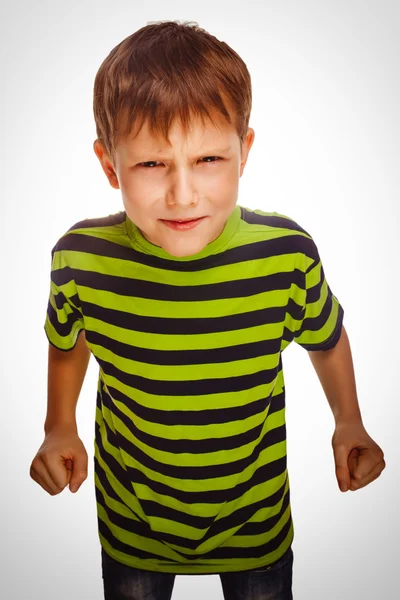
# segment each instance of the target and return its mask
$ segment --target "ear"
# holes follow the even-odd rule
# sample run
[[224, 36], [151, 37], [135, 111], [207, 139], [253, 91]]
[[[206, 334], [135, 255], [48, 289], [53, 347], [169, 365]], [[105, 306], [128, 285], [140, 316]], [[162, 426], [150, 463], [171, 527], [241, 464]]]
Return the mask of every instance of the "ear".
[[103, 170], [108, 178], [110, 184], [115, 190], [120, 188], [116, 172], [113, 164], [101, 141], [97, 138], [94, 142], [93, 147], [95, 153], [99, 160]]
[[246, 137], [242, 145], [241, 155], [240, 172], [240, 177], [242, 176], [247, 160], [249, 152], [252, 146], [255, 136], [255, 132], [253, 128], [249, 128], [247, 132]]

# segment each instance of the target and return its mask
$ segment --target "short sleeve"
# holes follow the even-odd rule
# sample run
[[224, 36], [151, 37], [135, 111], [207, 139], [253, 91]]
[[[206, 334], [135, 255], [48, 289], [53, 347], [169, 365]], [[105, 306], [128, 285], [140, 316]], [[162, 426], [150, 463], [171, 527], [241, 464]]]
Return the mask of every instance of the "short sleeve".
[[57, 250], [57, 244], [52, 251], [52, 259], [50, 289], [48, 304], [44, 328], [49, 342], [58, 349], [66, 351], [73, 350], [80, 332], [84, 329], [84, 325], [83, 316], [80, 307], [80, 303], [76, 285], [73, 276], [73, 270], [66, 264], [62, 250]]
[[308, 351], [325, 351], [334, 347], [339, 340], [342, 329], [344, 311], [338, 299], [332, 292], [328, 284], [320, 256], [314, 241], [309, 237], [306, 246], [306, 252], [301, 255], [302, 273], [300, 286], [295, 286], [297, 290], [295, 302], [301, 306], [300, 317], [293, 340]]

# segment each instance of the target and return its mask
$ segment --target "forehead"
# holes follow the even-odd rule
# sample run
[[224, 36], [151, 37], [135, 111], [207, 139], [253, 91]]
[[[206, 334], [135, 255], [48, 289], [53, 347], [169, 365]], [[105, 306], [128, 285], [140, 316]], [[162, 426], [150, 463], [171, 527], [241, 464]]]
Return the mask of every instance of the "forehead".
[[192, 116], [189, 124], [186, 129], [178, 118], [173, 121], [168, 132], [169, 143], [162, 133], [157, 131], [151, 131], [150, 124], [148, 119], [144, 120], [142, 127], [139, 130], [139, 124], [135, 125], [129, 135], [123, 140], [122, 145], [126, 151], [132, 152], [138, 149], [143, 150], [149, 150], [153, 152], [160, 152], [167, 151], [175, 146], [186, 146], [194, 150], [200, 149], [206, 146], [211, 147], [216, 144], [218, 148], [226, 148], [234, 144], [236, 138], [239, 139], [233, 122], [230, 123], [220, 114], [213, 113], [211, 120], [205, 116], [203, 120], [200, 116]]

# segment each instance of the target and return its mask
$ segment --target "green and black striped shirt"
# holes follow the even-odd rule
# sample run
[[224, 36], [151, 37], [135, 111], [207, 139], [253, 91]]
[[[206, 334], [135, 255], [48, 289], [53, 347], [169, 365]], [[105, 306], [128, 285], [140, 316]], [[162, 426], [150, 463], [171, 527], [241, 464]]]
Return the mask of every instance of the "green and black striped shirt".
[[290, 506], [290, 492], [286, 452], [285, 389], [281, 353], [294, 340], [308, 351], [334, 348], [342, 331], [343, 309], [328, 286], [316, 245], [310, 235], [293, 220], [284, 215], [236, 206], [219, 237], [196, 255], [176, 258], [146, 240], [124, 211], [100, 219], [86, 219], [74, 225], [59, 240], [52, 251], [51, 288], [44, 330], [50, 343], [64, 352], [73, 349], [81, 329], [85, 331], [87, 343], [99, 366], [94, 447], [95, 484], [99, 538], [104, 551], [118, 561], [136, 568], [179, 574], [207, 574], [260, 568], [278, 560], [292, 544], [294, 534]]

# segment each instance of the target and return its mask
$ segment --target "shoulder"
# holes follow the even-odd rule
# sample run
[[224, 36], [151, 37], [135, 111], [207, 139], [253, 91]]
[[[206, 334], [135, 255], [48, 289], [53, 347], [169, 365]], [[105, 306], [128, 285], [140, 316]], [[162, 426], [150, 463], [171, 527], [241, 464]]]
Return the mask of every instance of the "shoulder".
[[109, 242], [124, 234], [126, 214], [123, 210], [119, 212], [102, 217], [88, 218], [84, 219], [77, 222], [68, 229], [57, 241], [52, 250], [52, 254], [66, 250], [81, 250], [89, 252], [97, 246], [105, 242]]
[[310, 236], [308, 232], [298, 224], [295, 220], [288, 216], [275, 212], [268, 212], [257, 209], [250, 209], [245, 207], [241, 207], [241, 217], [244, 222], [254, 225], [266, 226], [272, 228], [284, 229], [298, 231], [308, 236]]
[[296, 220], [289, 216], [276, 212], [268, 212], [258, 209], [252, 209], [241, 207], [241, 218], [248, 230], [250, 236], [252, 232], [263, 230], [268, 234], [268, 239], [279, 240], [281, 251], [286, 249], [288, 253], [297, 253], [310, 258], [313, 262], [319, 259], [317, 247], [311, 234], [299, 224]]
[[124, 211], [120, 211], [120, 212], [108, 215], [103, 217], [87, 218], [79, 221], [69, 228], [67, 232], [68, 233], [78, 230], [86, 229], [97, 230], [108, 229], [122, 224], [125, 220], [126, 215]]

